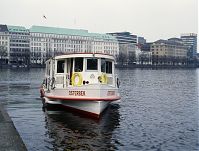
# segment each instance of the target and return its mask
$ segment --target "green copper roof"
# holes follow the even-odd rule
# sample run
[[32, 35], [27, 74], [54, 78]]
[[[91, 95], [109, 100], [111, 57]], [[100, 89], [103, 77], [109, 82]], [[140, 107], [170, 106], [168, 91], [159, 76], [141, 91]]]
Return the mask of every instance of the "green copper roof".
[[57, 34], [64, 35], [75, 35], [88, 36], [88, 32], [87, 30], [83, 30], [79, 29], [80, 30], [76, 29], [72, 29], [62, 28], [53, 27], [37, 26], [33, 26], [30, 28], [30, 32], [41, 33]]
[[24, 27], [20, 26], [13, 26], [7, 25], [8, 31], [11, 32], [23, 32], [24, 33], [25, 32], [26, 33], [30, 31]]
[[35, 33], [45, 33], [50, 34], [67, 35], [74, 35], [78, 36], [91, 37], [99, 39], [113, 40], [116, 41], [115, 37], [112, 36], [107, 34], [90, 33], [89, 34], [88, 30], [78, 29], [73, 29], [63, 28], [53, 27], [37, 26], [33, 25], [30, 29], [29, 28], [30, 32]]

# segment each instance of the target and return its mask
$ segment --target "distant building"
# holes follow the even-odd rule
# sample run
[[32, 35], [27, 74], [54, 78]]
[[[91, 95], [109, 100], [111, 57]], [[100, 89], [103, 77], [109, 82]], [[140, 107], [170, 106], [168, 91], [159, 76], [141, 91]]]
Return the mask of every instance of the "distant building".
[[10, 53], [9, 42], [9, 33], [6, 25], [0, 25], [0, 64], [9, 64]]
[[139, 47], [141, 47], [141, 51], [148, 52], [150, 52], [150, 47], [152, 43], [146, 43], [144, 44], [143, 44]]
[[165, 64], [169, 65], [182, 64], [186, 64], [187, 56], [187, 47], [179, 40], [181, 39], [174, 38], [176, 39], [171, 38], [173, 39], [165, 40], [159, 40], [153, 43], [152, 43], [150, 48], [152, 53], [152, 60], [153, 64]]
[[36, 26], [33, 26], [30, 28], [31, 50], [31, 63], [36, 64], [42, 64], [50, 57], [66, 53], [83, 52], [84, 52], [107, 53], [115, 56], [119, 54], [119, 47], [117, 39], [110, 35], [104, 34], [93, 33], [89, 33], [87, 30], [75, 29], [60, 28], [54, 27]]
[[11, 65], [28, 66], [29, 66], [30, 62], [30, 37], [29, 30], [24, 27], [18, 26], [7, 26], [9, 34], [9, 38], [10, 42], [9, 41], [10, 49], [10, 55], [9, 62]]
[[139, 64], [152, 64], [152, 52], [148, 51], [141, 51], [139, 54]]
[[134, 35], [129, 32], [116, 32], [112, 33], [106, 33], [115, 37], [119, 43], [119, 56], [117, 57], [117, 61], [121, 63], [122, 64], [136, 63], [138, 59], [138, 55], [140, 51], [140, 48], [139, 48], [137, 43], [138, 39], [137, 40], [137, 35]]
[[137, 35], [134, 35], [129, 32], [117, 32], [113, 33], [106, 33], [113, 36], [118, 40], [119, 44], [129, 44], [129, 43], [133, 44], [137, 44]]
[[133, 44], [121, 44], [119, 45], [120, 55], [122, 55], [118, 57], [120, 57], [123, 56], [117, 61], [121, 63], [122, 60], [122, 64], [137, 64], [139, 59], [140, 50], [137, 45]]
[[146, 39], [143, 37], [138, 37], [138, 43], [139, 45], [143, 45], [146, 44]]
[[181, 34], [181, 38], [184, 45], [188, 47], [188, 57], [192, 58], [196, 55], [197, 51], [197, 34], [193, 33], [184, 33], [186, 34]]

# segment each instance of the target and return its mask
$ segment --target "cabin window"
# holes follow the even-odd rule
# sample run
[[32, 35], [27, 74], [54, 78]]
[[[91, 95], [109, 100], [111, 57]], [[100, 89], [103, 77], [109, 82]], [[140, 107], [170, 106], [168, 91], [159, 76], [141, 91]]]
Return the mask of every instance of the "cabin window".
[[63, 60], [58, 60], [57, 63], [57, 73], [64, 73], [64, 65], [65, 61]]
[[106, 61], [106, 73], [112, 74], [112, 62], [110, 61]]
[[83, 58], [75, 58], [75, 72], [82, 72], [83, 70]]
[[97, 70], [98, 62], [98, 61], [99, 60], [95, 59], [91, 58], [93, 59], [87, 59], [87, 70]]
[[104, 72], [105, 74], [106, 70], [106, 63], [105, 59], [101, 59], [101, 72]]

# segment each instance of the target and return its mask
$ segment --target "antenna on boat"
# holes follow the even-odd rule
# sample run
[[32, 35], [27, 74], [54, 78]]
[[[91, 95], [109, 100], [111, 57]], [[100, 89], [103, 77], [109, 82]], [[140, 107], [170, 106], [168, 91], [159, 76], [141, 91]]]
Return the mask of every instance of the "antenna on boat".
[[95, 53], [94, 50], [92, 55], [94, 56], [92, 57], [95, 57]]

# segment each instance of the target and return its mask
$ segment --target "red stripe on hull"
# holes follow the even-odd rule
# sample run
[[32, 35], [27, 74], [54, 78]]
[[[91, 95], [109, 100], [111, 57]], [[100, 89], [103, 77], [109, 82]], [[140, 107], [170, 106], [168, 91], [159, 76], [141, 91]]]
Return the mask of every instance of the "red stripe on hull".
[[68, 101], [66, 100], [75, 101], [115, 101], [120, 99], [120, 97], [108, 98], [85, 98], [87, 97], [83, 98], [73, 98], [67, 97], [69, 98], [65, 97], [53, 96], [48, 96], [46, 95], [44, 96], [50, 99], [57, 100], [63, 100]]

